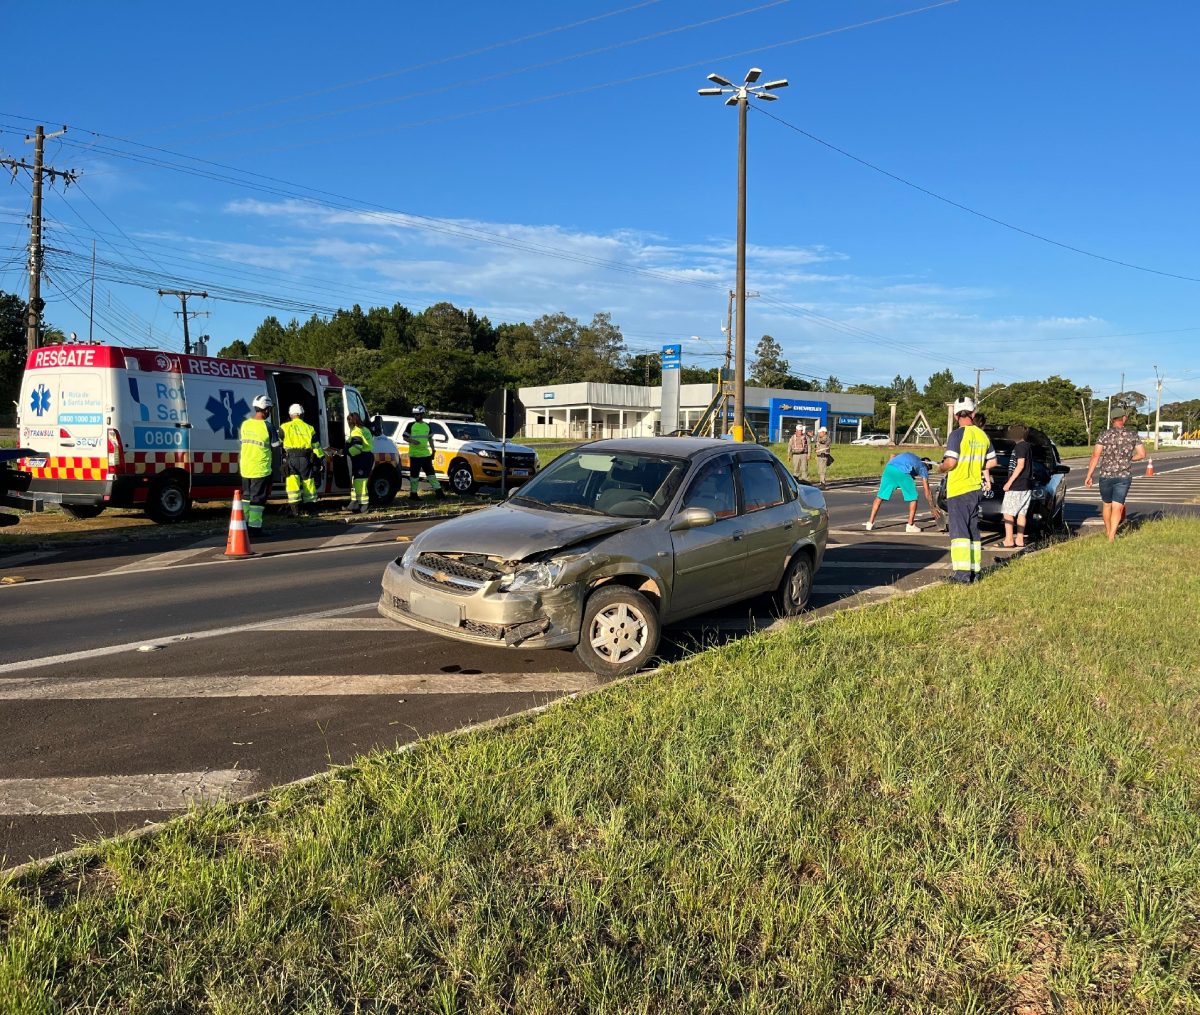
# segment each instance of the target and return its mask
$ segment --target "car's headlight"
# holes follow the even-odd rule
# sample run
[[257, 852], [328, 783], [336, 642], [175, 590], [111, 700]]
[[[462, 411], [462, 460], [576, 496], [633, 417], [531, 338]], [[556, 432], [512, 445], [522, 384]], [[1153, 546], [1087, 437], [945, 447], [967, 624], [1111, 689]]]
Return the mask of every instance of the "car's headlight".
[[504, 576], [500, 581], [499, 590], [508, 592], [537, 591], [550, 589], [556, 584], [571, 557], [524, 565], [510, 574]]
[[400, 560], [400, 566], [405, 569], [411, 568], [416, 561], [419, 554], [415, 543], [410, 543]]
[[481, 458], [499, 460], [501, 457], [499, 453], [491, 450], [480, 450], [476, 452]]

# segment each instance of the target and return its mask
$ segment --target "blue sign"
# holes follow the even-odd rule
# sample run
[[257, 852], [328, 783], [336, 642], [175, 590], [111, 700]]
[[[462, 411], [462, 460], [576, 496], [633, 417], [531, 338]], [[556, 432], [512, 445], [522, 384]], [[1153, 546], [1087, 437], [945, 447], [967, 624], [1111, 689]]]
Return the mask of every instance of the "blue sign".
[[101, 413], [81, 413], [60, 413], [59, 420], [60, 424], [65, 426], [72, 425], [86, 426], [91, 425], [98, 426], [103, 424], [103, 417]]
[[31, 393], [31, 408], [37, 417], [41, 417], [49, 411], [51, 399], [51, 395], [50, 391], [45, 384], [40, 383]]
[[857, 426], [861, 421], [861, 417], [853, 416], [839, 416], [838, 421], [838, 425], [845, 426]]
[[665, 345], [661, 347], [661, 362], [663, 370], [679, 370], [681, 365], [681, 345], [677, 344], [673, 345]]
[[543, 393], [544, 400], [555, 400], [555, 392], [548, 391]]

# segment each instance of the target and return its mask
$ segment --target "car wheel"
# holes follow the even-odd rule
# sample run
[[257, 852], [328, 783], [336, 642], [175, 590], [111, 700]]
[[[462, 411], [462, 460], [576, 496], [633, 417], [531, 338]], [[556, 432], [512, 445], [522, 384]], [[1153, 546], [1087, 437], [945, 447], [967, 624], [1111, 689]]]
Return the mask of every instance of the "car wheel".
[[190, 509], [191, 503], [183, 480], [173, 476], [167, 476], [158, 479], [150, 485], [145, 506], [146, 513], [154, 520], [161, 523], [174, 523], [184, 518]]
[[103, 512], [105, 505], [69, 505], [63, 504], [62, 508], [65, 514], [74, 519], [88, 519], [97, 517]]
[[594, 672], [603, 676], [614, 677], [632, 673], [644, 667], [654, 655], [659, 642], [660, 624], [656, 610], [649, 600], [639, 592], [622, 585], [605, 585], [592, 593], [585, 605], [580, 640], [575, 651], [582, 663]]
[[391, 466], [383, 466], [372, 473], [368, 487], [370, 502], [373, 506], [386, 507], [392, 504], [398, 492], [400, 480], [397, 472]]
[[448, 471], [449, 484], [456, 494], [466, 496], [475, 492], [477, 484], [469, 464], [460, 460], [455, 460]]
[[794, 555], [787, 568], [775, 596], [775, 606], [781, 616], [795, 616], [802, 612], [811, 594], [813, 585], [813, 572], [812, 561], [807, 552], [801, 550]]

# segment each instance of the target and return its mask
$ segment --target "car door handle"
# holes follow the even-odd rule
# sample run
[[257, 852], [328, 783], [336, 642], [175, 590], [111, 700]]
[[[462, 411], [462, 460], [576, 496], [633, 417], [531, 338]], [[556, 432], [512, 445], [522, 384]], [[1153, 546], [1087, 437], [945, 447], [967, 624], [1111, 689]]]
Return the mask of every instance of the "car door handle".
[[744, 530], [737, 530], [733, 532], [731, 537], [732, 541], [739, 541], [743, 538], [745, 534]]
[[783, 528], [785, 531], [791, 529], [793, 525], [793, 521], [790, 520], [783, 524]]

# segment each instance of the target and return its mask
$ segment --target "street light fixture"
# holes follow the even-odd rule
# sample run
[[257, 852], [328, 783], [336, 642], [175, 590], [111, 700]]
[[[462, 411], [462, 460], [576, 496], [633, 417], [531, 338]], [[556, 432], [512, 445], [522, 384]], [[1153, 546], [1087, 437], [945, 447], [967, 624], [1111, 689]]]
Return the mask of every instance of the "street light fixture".
[[734, 383], [734, 415], [732, 429], [733, 440], [744, 440], [745, 394], [745, 306], [746, 198], [746, 134], [748, 101], [751, 96], [766, 101], [774, 101], [779, 97], [771, 94], [772, 90], [788, 86], [786, 78], [757, 85], [762, 73], [761, 68], [752, 68], [746, 73], [743, 85], [736, 85], [718, 74], [709, 74], [707, 79], [719, 87], [698, 89], [699, 95], [728, 95], [725, 105], [738, 107], [739, 118], [738, 189], [736, 295], [737, 302], [736, 363]]

